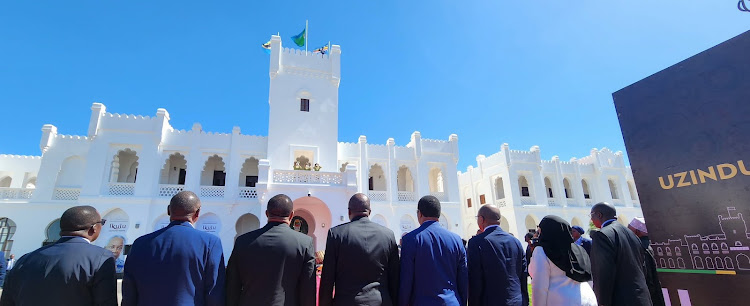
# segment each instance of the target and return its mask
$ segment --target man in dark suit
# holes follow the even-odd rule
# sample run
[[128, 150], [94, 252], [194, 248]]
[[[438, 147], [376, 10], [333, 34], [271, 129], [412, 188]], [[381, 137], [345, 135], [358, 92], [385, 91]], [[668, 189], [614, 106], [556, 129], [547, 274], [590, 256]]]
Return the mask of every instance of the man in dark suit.
[[572, 231], [571, 231], [574, 241], [574, 243], [583, 247], [589, 256], [591, 252], [592, 240], [582, 236], [585, 232], [585, 230], [580, 226], [573, 226], [571, 227]]
[[440, 210], [440, 202], [436, 197], [427, 195], [421, 198], [418, 203], [417, 215], [421, 226], [413, 231], [403, 236], [402, 240], [399, 302], [399, 306], [444, 305], [466, 305], [468, 297], [468, 273], [465, 249], [459, 236], [445, 229], [439, 224]]
[[22, 305], [117, 305], [117, 292], [114, 259], [112, 253], [90, 243], [98, 238], [102, 228], [106, 221], [102, 219], [94, 207], [88, 206], [76, 206], [66, 210], [60, 218], [61, 237], [56, 243], [45, 246], [21, 257], [8, 273], [0, 303], [1, 306]]
[[500, 209], [487, 203], [478, 210], [477, 223], [482, 233], [470, 239], [468, 251], [469, 285], [469, 305], [475, 306], [480, 305], [513, 305], [517, 306], [528, 305], [528, 296], [525, 253], [519, 240], [499, 228], [501, 218]]
[[[360, 192], [350, 198], [348, 205], [348, 212], [351, 222], [334, 227], [329, 230], [320, 286], [320, 305], [326, 306], [331, 305], [382, 305], [386, 306], [397, 305], [399, 276], [399, 256], [394, 234], [391, 230], [370, 221], [368, 217], [371, 211], [369, 198]], [[333, 296], [334, 286], [336, 295]]]
[[641, 242], [632, 232], [616, 221], [616, 209], [610, 204], [603, 202], [593, 205], [591, 211], [591, 219], [594, 225], [602, 230], [592, 232], [591, 236], [593, 240], [591, 254], [592, 274], [595, 294], [599, 305], [652, 305], [645, 277], [645, 268]]
[[289, 225], [293, 215], [293, 202], [288, 196], [280, 194], [273, 197], [268, 201], [266, 213], [269, 222], [262, 228], [242, 235], [237, 238], [227, 268], [227, 305], [299, 306], [314, 306], [316, 302], [315, 254], [311, 237], [291, 229]]
[[136, 239], [132, 245], [125, 264], [122, 291], [122, 305], [224, 305], [225, 301], [224, 289], [225, 279], [225, 269], [222, 245], [217, 236], [197, 230], [193, 226], [199, 217], [201, 206], [199, 198], [192, 191], [181, 191], [171, 199], [167, 209], [170, 219], [170, 224], [164, 228]]
[[3, 286], [7, 268], [6, 263], [5, 256], [4, 252], [0, 251], [0, 288], [4, 287]]

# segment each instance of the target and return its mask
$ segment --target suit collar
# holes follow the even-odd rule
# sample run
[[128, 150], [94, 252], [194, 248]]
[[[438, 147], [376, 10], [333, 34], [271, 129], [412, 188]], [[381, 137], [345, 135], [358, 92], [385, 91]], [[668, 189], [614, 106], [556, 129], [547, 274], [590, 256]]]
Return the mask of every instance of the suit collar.
[[83, 243], [92, 244], [90, 243], [92, 242], [85, 238], [77, 236], [63, 236], [55, 243], [67, 243], [65, 242], [74, 243]]
[[485, 227], [485, 228], [483, 232], [487, 232], [490, 233], [494, 231], [499, 228], [499, 225], [492, 225]]
[[440, 223], [439, 225], [438, 221], [430, 220], [431, 221], [427, 221], [423, 222], [420, 228], [424, 228], [429, 227], [433, 225], [440, 227]]
[[618, 219], [610, 219], [608, 220], [604, 222], [603, 221], [602, 228], [603, 228], [611, 224], [617, 220]]
[[370, 221], [368, 217], [366, 216], [358, 216], [351, 220], [351, 222], [360, 221]]
[[174, 220], [176, 221], [171, 221], [169, 225], [167, 226], [173, 226], [177, 225], [190, 227], [194, 228], [194, 226], [188, 221], [184, 221]]

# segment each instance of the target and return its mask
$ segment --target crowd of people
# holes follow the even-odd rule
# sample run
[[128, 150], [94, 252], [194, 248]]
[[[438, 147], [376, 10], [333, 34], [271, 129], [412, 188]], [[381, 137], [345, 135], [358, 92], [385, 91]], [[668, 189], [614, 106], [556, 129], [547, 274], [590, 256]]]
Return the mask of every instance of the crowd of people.
[[[616, 221], [616, 210], [611, 204], [599, 203], [591, 208], [591, 221], [600, 230], [590, 231], [591, 241], [583, 237], [584, 228], [570, 226], [563, 218], [550, 215], [542, 219], [535, 232], [525, 236], [528, 246], [525, 251], [517, 238], [500, 228], [501, 210], [492, 205], [483, 205], [476, 216], [479, 232], [467, 242], [440, 225], [441, 205], [435, 196], [425, 196], [418, 201], [416, 213], [421, 226], [401, 237], [400, 248], [392, 231], [369, 220], [371, 210], [369, 198], [361, 192], [352, 196], [347, 206], [350, 222], [331, 228], [328, 233], [325, 251], [315, 251], [312, 238], [289, 227], [294, 211], [292, 199], [282, 194], [272, 197], [267, 203], [268, 222], [263, 228], [238, 236], [226, 266], [219, 237], [196, 230], [193, 226], [200, 216], [201, 202], [193, 192], [183, 191], [174, 196], [167, 207], [170, 225], [135, 240], [125, 261], [122, 285], [122, 305], [489, 305], [529, 305], [528, 279], [531, 279], [531, 304], [536, 305], [664, 305], [645, 226], [643, 219], [635, 219], [627, 229]], [[65, 211], [60, 219], [61, 237], [57, 242], [22, 256], [8, 273], [0, 305], [117, 305], [116, 260], [112, 251], [90, 244], [98, 238], [105, 221], [92, 206], [76, 206]]]

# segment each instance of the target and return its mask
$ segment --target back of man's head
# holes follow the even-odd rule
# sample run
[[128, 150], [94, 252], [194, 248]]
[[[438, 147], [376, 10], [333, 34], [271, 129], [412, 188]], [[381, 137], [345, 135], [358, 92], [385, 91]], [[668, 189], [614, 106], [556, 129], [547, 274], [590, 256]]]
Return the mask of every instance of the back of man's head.
[[355, 193], [350, 199], [348, 203], [348, 209], [351, 214], [369, 214], [371, 210], [370, 201], [366, 195], [362, 193]]
[[288, 218], [293, 211], [293, 202], [287, 195], [283, 194], [278, 194], [270, 199], [267, 204], [267, 210], [268, 217], [283, 218]]
[[606, 202], [601, 202], [594, 205], [591, 210], [593, 212], [597, 212], [602, 214], [602, 218], [605, 220], [614, 219], [616, 216], [616, 208], [612, 205]]
[[493, 205], [489, 204], [486, 204], [481, 206], [478, 212], [478, 215], [484, 218], [485, 222], [489, 224], [499, 224], [501, 217], [500, 209]]
[[90, 227], [100, 220], [100, 215], [94, 207], [85, 205], [87, 206], [77, 206], [67, 209], [62, 215], [60, 219], [60, 226], [61, 232], [71, 232], [88, 229]]
[[433, 218], [439, 218], [441, 211], [441, 206], [439, 201], [436, 197], [431, 195], [428, 195], [421, 198], [418, 202], [418, 209], [424, 217]]
[[534, 235], [531, 233], [526, 233], [524, 238], [526, 242], [527, 241], [528, 241], [532, 239]]
[[200, 201], [198, 197], [194, 192], [190, 191], [181, 191], [171, 198], [169, 206], [170, 217], [180, 217], [191, 216], [201, 209], [201, 205]]

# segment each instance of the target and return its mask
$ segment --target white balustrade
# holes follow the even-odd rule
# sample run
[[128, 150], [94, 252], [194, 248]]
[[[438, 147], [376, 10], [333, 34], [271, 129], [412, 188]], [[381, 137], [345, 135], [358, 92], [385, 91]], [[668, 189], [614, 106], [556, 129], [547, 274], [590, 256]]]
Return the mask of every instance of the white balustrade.
[[593, 199], [585, 199], [585, 202], [586, 206], [593, 206]]
[[248, 199], [255, 199], [259, 196], [258, 195], [256, 187], [240, 187], [239, 190], [239, 198]]
[[368, 196], [371, 201], [378, 202], [383, 202], [387, 201], [387, 191], [379, 191], [369, 190], [368, 192]]
[[560, 205], [557, 205], [555, 199], [548, 198], [548, 206], [558, 206]]
[[118, 182], [116, 183], [112, 182], [114, 183], [109, 183], [109, 195], [114, 196], [131, 196], [135, 193], [134, 192], [135, 183], [122, 183]]
[[340, 185], [343, 185], [344, 181], [344, 174], [339, 172], [322, 172], [316, 171], [294, 170], [274, 170], [273, 177], [273, 183], [287, 183], [310, 184]]
[[159, 196], [162, 197], [172, 197], [178, 193], [184, 190], [185, 186], [184, 185], [166, 184], [160, 184], [159, 187]]
[[430, 195], [435, 196], [439, 201], [444, 202], [442, 201], [447, 201], [447, 197], [445, 193], [446, 192], [430, 192]]
[[81, 188], [56, 188], [54, 189], [53, 198], [55, 200], [62, 200], [73, 201], [78, 200], [79, 196], [80, 196]]
[[536, 203], [534, 199], [530, 197], [522, 196], [521, 199], [521, 204], [525, 206], [534, 205], [536, 205]]
[[506, 207], [507, 203], [505, 199], [499, 199], [501, 200], [496, 200], [495, 202], [498, 207]]
[[403, 202], [412, 202], [416, 201], [416, 196], [415, 192], [403, 191], [398, 191], [398, 196], [397, 194], [398, 201]]
[[2, 187], [0, 190], [0, 199], [30, 199], [33, 193], [34, 189], [18, 188], [10, 188]]
[[201, 186], [201, 195], [199, 195], [203, 198], [223, 198], [225, 194], [225, 187], [223, 186]]

